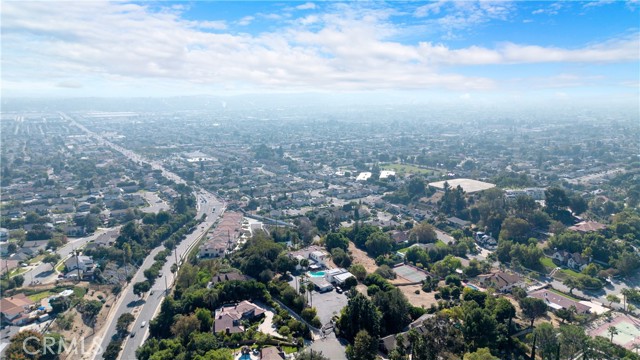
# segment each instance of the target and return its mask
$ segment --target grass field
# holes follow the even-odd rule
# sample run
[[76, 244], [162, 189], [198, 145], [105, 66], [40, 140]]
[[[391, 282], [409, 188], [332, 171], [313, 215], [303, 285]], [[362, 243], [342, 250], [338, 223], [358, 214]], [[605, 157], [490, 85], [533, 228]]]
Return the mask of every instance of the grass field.
[[569, 269], [562, 269], [560, 271], [567, 275], [572, 277], [576, 277], [580, 275], [579, 273], [573, 270]]
[[412, 165], [400, 164], [384, 164], [386, 165], [381, 165], [381, 169], [386, 170], [392, 170], [399, 174], [416, 174], [433, 175], [437, 175], [441, 172], [437, 170], [427, 169], [423, 168]]
[[44, 291], [28, 295], [28, 298], [37, 303], [38, 303], [43, 299], [55, 294], [57, 294], [48, 290]]
[[543, 257], [540, 262], [544, 266], [547, 271], [549, 271], [553, 270], [556, 266], [551, 258], [545, 257]]

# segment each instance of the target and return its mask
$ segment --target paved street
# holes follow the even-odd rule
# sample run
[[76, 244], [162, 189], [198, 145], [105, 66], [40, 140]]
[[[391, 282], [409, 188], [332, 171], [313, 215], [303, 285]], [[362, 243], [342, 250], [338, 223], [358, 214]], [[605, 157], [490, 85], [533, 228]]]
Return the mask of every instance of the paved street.
[[[106, 349], [112, 337], [116, 332], [115, 328], [118, 317], [124, 313], [133, 313], [137, 317], [130, 330], [137, 332], [134, 338], [126, 338], [120, 358], [127, 360], [135, 360], [135, 349], [139, 348], [148, 335], [148, 324], [160, 307], [162, 300], [166, 295], [165, 289], [170, 287], [174, 281], [174, 276], [169, 269], [177, 257], [180, 262], [197, 243], [201, 237], [219, 218], [225, 210], [226, 204], [218, 199], [210, 192], [203, 190], [198, 190], [194, 192], [197, 202], [197, 219], [206, 214], [206, 220], [192, 233], [185, 238], [171, 254], [161, 271], [162, 277], [158, 279], [148, 294], [142, 299], [133, 294], [133, 283], [145, 280], [143, 271], [151, 266], [154, 262], [154, 256], [165, 247], [161, 246], [151, 251], [129, 284], [122, 290], [119, 300], [112, 310], [102, 330], [97, 336], [102, 337], [101, 350]], [[164, 176], [177, 183], [186, 184], [179, 176], [164, 169], [160, 163], [146, 160], [132, 152], [108, 141], [100, 136], [93, 133], [64, 114], [60, 114], [71, 121], [74, 125], [80, 128], [100, 143], [111, 147], [120, 152], [134, 162], [150, 164], [153, 169], [160, 170]], [[86, 358], [100, 360], [102, 354], [95, 349], [87, 354]], [[146, 322], [145, 327], [141, 327], [143, 322]]]
[[[23, 274], [25, 280], [25, 284], [30, 284], [33, 282], [38, 282], [41, 284], [47, 284], [55, 282], [57, 279], [57, 274], [51, 264], [43, 263], [42, 262]], [[102, 234], [111, 231], [117, 231], [118, 227], [113, 228], [99, 228], [93, 235], [75, 239], [71, 239], [68, 243], [56, 250], [56, 251], [61, 257], [62, 261], [72, 254], [74, 249], [78, 249], [84, 246], [89, 242], [96, 239]]]

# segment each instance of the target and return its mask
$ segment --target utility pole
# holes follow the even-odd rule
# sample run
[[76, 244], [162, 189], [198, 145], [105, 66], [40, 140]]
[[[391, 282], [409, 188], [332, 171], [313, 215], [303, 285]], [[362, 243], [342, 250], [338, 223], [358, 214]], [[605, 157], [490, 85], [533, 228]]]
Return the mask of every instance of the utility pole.
[[80, 277], [79, 260], [79, 255], [77, 251], [78, 250], [73, 249], [74, 254], [75, 252], [76, 261], [76, 265], [78, 277], [78, 282], [80, 281]]

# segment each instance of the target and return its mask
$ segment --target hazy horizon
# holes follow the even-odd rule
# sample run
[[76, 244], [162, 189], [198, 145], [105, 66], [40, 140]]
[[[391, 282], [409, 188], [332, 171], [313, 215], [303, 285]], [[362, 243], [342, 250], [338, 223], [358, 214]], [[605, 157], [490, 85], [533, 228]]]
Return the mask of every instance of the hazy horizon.
[[632, 1], [554, 2], [469, 1], [455, 2], [205, 2], [35, 2], [2, 1], [2, 99], [105, 97], [109, 98], [197, 96], [250, 96], [306, 94], [319, 97], [349, 98], [355, 101], [410, 103], [452, 103], [500, 106], [548, 104], [579, 106], [625, 106], [638, 109], [640, 68], [639, 61], [638, 3]]

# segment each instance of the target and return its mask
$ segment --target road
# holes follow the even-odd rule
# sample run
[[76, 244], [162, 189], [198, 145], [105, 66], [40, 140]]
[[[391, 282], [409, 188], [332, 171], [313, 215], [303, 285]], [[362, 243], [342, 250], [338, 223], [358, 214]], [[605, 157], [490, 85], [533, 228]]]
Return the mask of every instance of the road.
[[[136, 336], [127, 338], [125, 341], [121, 355], [121, 359], [126, 360], [135, 360], [135, 352], [142, 344], [148, 335], [148, 326], [149, 322], [160, 308], [162, 300], [166, 297], [165, 286], [170, 287], [174, 281], [174, 275], [170, 270], [176, 255], [174, 250], [169, 259], [165, 264], [161, 271], [162, 277], [158, 278], [152, 289], [140, 306], [134, 307], [134, 311], [137, 310], [136, 318], [130, 330], [136, 332]], [[207, 220], [200, 225], [193, 233], [188, 235], [186, 239], [181, 242], [177, 249], [178, 259], [186, 255], [192, 247], [196, 245], [201, 236], [213, 225], [222, 214], [224, 210], [224, 204], [208, 193], [198, 192], [198, 217], [204, 214], [208, 214]], [[122, 313], [131, 311], [130, 303], [139, 299], [134, 295], [132, 289], [128, 289], [127, 298], [123, 301], [119, 310]], [[132, 282], [144, 281], [144, 275], [139, 270]], [[114, 334], [117, 316], [111, 324], [112, 329], [106, 334]], [[149, 267], [153, 262], [153, 256], [149, 256], [146, 260], [151, 260], [148, 265], [143, 266], [141, 269]], [[146, 325], [143, 329], [141, 323], [146, 321]], [[152, 254], [153, 255], [159, 251], [157, 248]]]
[[[102, 354], [100, 350], [106, 349], [112, 337], [116, 332], [116, 323], [119, 316], [125, 313], [132, 313], [136, 318], [130, 330], [135, 331], [136, 335], [125, 339], [120, 359], [129, 360], [135, 360], [135, 352], [145, 340], [148, 334], [148, 324], [158, 310], [168, 290], [174, 281], [174, 274], [169, 271], [176, 258], [180, 262], [197, 243], [210, 227], [214, 225], [226, 209], [226, 204], [218, 199], [211, 193], [201, 188], [193, 192], [197, 202], [197, 219], [206, 214], [206, 220], [182, 241], [171, 254], [160, 272], [161, 276], [156, 282], [149, 293], [142, 299], [133, 294], [133, 284], [145, 280], [143, 271], [151, 266], [154, 262], [154, 256], [165, 248], [161, 246], [151, 251], [128, 285], [123, 289], [117, 302], [111, 310], [106, 322], [96, 337], [101, 337], [100, 349], [93, 349], [87, 353], [85, 358], [97, 360], [102, 359]], [[186, 184], [184, 180], [177, 175], [167, 170], [158, 161], [149, 161], [131, 151], [113, 143], [94, 133], [65, 114], [59, 114], [82, 130], [99, 143], [112, 148], [121, 153], [132, 161], [142, 164], [149, 164], [155, 170], [160, 170], [165, 177], [177, 183]], [[145, 321], [145, 328], [141, 326]], [[97, 342], [94, 338], [93, 343]]]
[[[57, 279], [57, 274], [51, 264], [41, 262], [41, 263], [22, 274], [25, 280], [25, 283], [30, 284], [33, 282], [38, 282], [41, 284], [47, 284], [55, 282]], [[100, 228], [93, 234], [89, 236], [70, 240], [67, 244], [57, 249], [56, 251], [61, 257], [61, 261], [63, 261], [72, 254], [73, 251], [86, 245], [87, 243], [96, 239], [102, 234], [111, 231], [118, 231], [119, 227], [114, 228]]]

